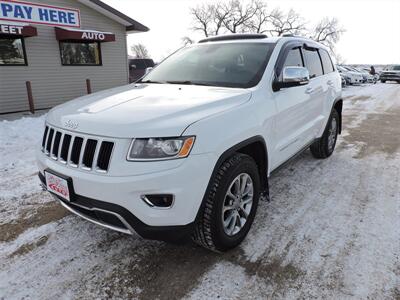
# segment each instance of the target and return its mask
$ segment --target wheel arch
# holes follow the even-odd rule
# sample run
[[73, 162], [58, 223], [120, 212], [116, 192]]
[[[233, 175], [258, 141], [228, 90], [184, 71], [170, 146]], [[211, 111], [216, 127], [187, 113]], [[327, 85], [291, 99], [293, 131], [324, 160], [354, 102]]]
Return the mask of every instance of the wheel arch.
[[257, 135], [236, 144], [223, 152], [218, 159], [214, 167], [211, 175], [199, 209], [197, 213], [196, 219], [197, 221], [199, 217], [199, 213], [203, 208], [206, 198], [211, 189], [212, 183], [216, 176], [219, 169], [226, 160], [236, 153], [246, 154], [252, 157], [255, 161], [258, 167], [259, 172], [260, 176], [261, 187], [261, 191], [267, 191], [268, 187], [268, 151], [267, 146], [265, 140], [261, 135]]
[[335, 100], [333, 105], [332, 110], [334, 109], [338, 112], [339, 116], [339, 134], [341, 134], [342, 130], [342, 117], [343, 103], [343, 99], [341, 98], [339, 98]]

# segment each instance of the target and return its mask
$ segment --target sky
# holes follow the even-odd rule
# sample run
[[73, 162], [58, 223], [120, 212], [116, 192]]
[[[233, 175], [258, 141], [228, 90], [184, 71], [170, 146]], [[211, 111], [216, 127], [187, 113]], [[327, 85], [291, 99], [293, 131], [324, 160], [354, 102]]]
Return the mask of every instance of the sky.
[[[346, 30], [336, 47], [337, 51], [347, 64], [387, 64], [400, 63], [400, 0], [264, 0], [270, 9], [278, 7], [286, 11], [292, 8], [303, 16], [306, 21], [308, 27], [312, 27], [324, 17], [337, 17], [340, 24]], [[211, 0], [103, 0], [103, 1], [150, 28], [150, 32], [130, 34], [128, 38], [128, 46], [139, 43], [144, 44], [148, 49], [151, 57], [158, 62], [182, 46], [182, 38], [188, 36], [197, 41], [203, 37], [201, 34], [192, 31], [193, 21], [189, 12], [190, 8], [205, 3], [216, 2]]]

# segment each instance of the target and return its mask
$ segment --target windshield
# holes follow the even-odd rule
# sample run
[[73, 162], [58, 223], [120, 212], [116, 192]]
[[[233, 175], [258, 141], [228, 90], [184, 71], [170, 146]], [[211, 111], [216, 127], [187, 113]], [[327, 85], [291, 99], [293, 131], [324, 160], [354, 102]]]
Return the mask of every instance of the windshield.
[[359, 71], [351, 67], [347, 66], [343, 67], [345, 68], [349, 71], [355, 72], [359, 72]]
[[396, 65], [392, 66], [391, 70], [393, 70], [400, 71], [400, 65]]
[[268, 62], [273, 49], [275, 45], [266, 43], [212, 43], [210, 44], [199, 44], [195, 46], [184, 48], [169, 57], [153, 70], [139, 82], [187, 84], [247, 88], [254, 86], [260, 81]]

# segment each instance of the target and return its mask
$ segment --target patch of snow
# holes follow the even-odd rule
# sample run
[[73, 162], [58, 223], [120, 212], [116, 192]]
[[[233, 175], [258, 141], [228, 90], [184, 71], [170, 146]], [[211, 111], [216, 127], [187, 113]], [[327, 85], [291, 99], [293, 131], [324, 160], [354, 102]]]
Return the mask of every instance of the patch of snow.
[[[102, 278], [110, 275], [114, 267], [112, 258], [127, 247], [133, 249], [139, 246], [143, 246], [143, 241], [139, 238], [132, 237], [107, 230], [87, 222], [76, 216], [69, 216], [59, 221], [51, 223], [28, 231], [18, 238], [13, 247], [0, 247], [0, 298], [9, 299], [67, 299], [74, 298], [83, 291], [87, 294], [93, 293], [93, 297], [107, 298], [106, 289], [99, 288], [96, 283]], [[26, 242], [31, 242], [43, 235], [49, 236], [45, 246], [34, 249], [26, 255], [9, 258], [10, 252], [20, 245]], [[111, 237], [115, 242], [109, 244], [105, 247], [100, 246], [102, 242], [108, 241]]]
[[351, 115], [355, 118], [352, 123], [346, 125], [349, 127], [358, 127], [368, 114], [373, 113], [383, 113], [389, 109], [395, 107], [400, 108], [400, 92], [398, 85], [378, 83], [374, 85], [351, 86], [344, 89], [342, 96], [345, 99], [343, 113], [346, 115]]

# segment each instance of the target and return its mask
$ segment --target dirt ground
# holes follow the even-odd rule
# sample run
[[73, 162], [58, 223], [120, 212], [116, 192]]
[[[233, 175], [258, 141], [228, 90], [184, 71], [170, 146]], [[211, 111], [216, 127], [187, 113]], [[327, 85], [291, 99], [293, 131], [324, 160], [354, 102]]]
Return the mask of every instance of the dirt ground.
[[[44, 117], [0, 122], [0, 155], [5, 160], [0, 165], [0, 299], [86, 299], [90, 298], [141, 299], [200, 299], [209, 298], [232, 299], [400, 299], [400, 84], [378, 84], [346, 88], [344, 94], [344, 130], [333, 156], [326, 160], [314, 160], [308, 150], [270, 177], [272, 202], [261, 202], [250, 234], [239, 248], [224, 254], [216, 254], [191, 244], [177, 245], [145, 240], [137, 236], [129, 236], [101, 228], [67, 212], [46, 193], [40, 190], [34, 170], [33, 143], [36, 138], [40, 139]], [[29, 138], [18, 134], [24, 128], [39, 127], [39, 133]]]

